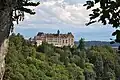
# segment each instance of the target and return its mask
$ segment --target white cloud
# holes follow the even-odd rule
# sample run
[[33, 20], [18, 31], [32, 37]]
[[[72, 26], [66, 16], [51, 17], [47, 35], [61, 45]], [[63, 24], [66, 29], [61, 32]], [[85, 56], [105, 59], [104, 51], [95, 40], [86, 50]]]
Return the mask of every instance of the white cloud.
[[25, 21], [21, 22], [23, 25], [28, 24], [35, 24], [33, 25], [40, 24], [57, 24], [55, 25], [60, 24], [67, 24], [76, 25], [77, 27], [80, 26], [84, 26], [87, 21], [88, 23], [89, 18], [88, 16], [90, 11], [87, 11], [85, 7], [84, 8], [82, 3], [71, 4], [68, 2], [64, 2], [67, 0], [41, 0], [40, 2], [42, 3], [35, 9], [36, 13], [34, 16], [32, 16], [27, 14], [25, 18]]
[[89, 18], [88, 19], [88, 14], [89, 12], [85, 9], [87, 8], [83, 7], [83, 4], [79, 3], [78, 4], [74, 4], [70, 5], [69, 3], [65, 2], [63, 1], [65, 0], [52, 0], [44, 2], [37, 8], [42, 10], [47, 13], [48, 13], [54, 17], [55, 17], [59, 20], [66, 23], [71, 24], [81, 24], [79, 25], [83, 24], [82, 25], [86, 23]]
[[[70, 31], [73, 32], [75, 34], [75, 38], [78, 39], [80, 38], [78, 37], [83, 37], [87, 39], [88, 40], [92, 40], [94, 35], [95, 37], [95, 41], [96, 39], [103, 40], [108, 40], [110, 35], [113, 30], [113, 28], [109, 27], [109, 25], [106, 27], [102, 27], [102, 25], [98, 24], [98, 23], [94, 25], [89, 26], [85, 26], [85, 22], [86, 24], [89, 20], [89, 18], [88, 16], [91, 11], [87, 11], [85, 7], [83, 7], [85, 0], [40, 0], [41, 4], [35, 9], [36, 13], [37, 14], [30, 16], [32, 15], [26, 14], [25, 19], [25, 20], [18, 25], [16, 29], [17, 31], [25, 35], [29, 36], [33, 35], [33, 37], [35, 33], [39, 31], [48, 32], [53, 32], [59, 29], [62, 33]], [[37, 0], [32, 0], [35, 1], [39, 1]], [[34, 9], [33, 7], [31, 8], [31, 7], [29, 8]], [[109, 37], [104, 37], [104, 36], [108, 36]], [[96, 5], [96, 7], [98, 6], [100, 5]], [[91, 35], [93, 36], [90, 36]], [[101, 36], [98, 36], [99, 35]]]

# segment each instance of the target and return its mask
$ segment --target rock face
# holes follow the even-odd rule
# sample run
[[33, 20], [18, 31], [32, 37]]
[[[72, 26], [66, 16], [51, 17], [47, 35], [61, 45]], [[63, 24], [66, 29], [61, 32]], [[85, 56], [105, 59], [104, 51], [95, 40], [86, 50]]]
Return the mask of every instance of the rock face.
[[4, 61], [5, 57], [5, 56], [7, 52], [8, 43], [8, 39], [6, 39], [1, 46], [0, 51], [0, 80], [2, 80], [4, 74], [5, 68], [5, 59]]
[[[12, 11], [12, 5], [11, 5], [13, 0], [4, 0], [0, 0], [0, 80], [2, 80], [3, 74], [4, 74], [5, 66], [5, 62], [4, 58], [5, 60], [5, 55], [7, 51], [7, 43], [8, 45], [7, 39], [9, 35], [11, 26], [12, 24], [12, 19], [11, 21], [12, 17], [11, 19], [12, 15], [11, 17]], [[14, 0], [15, 1], [17, 0]]]

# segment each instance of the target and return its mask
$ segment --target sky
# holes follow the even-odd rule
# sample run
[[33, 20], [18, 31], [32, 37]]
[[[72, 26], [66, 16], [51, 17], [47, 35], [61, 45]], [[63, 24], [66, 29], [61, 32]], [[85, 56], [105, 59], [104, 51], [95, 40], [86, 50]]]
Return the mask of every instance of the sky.
[[74, 36], [76, 41], [80, 39], [81, 38], [85, 38], [85, 40], [90, 41], [106, 41], [111, 40], [109, 39], [113, 37], [111, 35], [114, 30], [110, 25], [103, 26], [102, 24], [98, 23], [93, 24], [89, 26], [85, 26], [85, 25], [89, 20], [89, 16], [88, 16], [91, 12], [91, 10], [86, 10], [86, 7], [83, 7], [83, 5], [85, 2], [85, 0], [32, 0], [35, 1], [40, 1], [40, 5], [35, 8], [33, 7], [28, 7], [30, 8], [36, 12], [36, 14], [34, 15], [30, 15], [26, 13], [25, 16], [25, 20], [21, 22], [17, 25], [15, 23], [15, 28], [14, 32], [16, 33], [20, 33], [25, 36], [25, 38], [33, 37], [39, 32], [52, 33], [56, 33], [59, 29], [61, 33], [65, 33], [72, 32]]

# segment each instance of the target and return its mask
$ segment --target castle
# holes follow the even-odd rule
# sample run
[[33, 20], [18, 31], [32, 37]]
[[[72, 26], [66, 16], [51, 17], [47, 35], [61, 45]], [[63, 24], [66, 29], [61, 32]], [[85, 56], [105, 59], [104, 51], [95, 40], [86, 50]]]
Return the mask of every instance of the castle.
[[60, 34], [60, 33], [59, 29], [56, 34], [49, 34], [51, 33], [47, 34], [49, 33], [38, 32], [38, 33], [34, 38], [35, 43], [36, 41], [37, 46], [41, 45], [43, 41], [44, 42], [47, 42], [48, 44], [52, 44], [57, 47], [70, 46], [72, 47], [74, 44], [74, 37], [72, 33], [70, 32], [66, 34]]

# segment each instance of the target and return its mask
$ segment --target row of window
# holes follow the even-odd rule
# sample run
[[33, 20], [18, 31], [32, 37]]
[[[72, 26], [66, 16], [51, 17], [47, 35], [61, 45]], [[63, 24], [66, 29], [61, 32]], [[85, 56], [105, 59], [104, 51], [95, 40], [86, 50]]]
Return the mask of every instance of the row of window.
[[52, 41], [48, 40], [48, 42], [57, 43], [64, 43], [62, 44], [72, 43], [68, 41], [69, 40], [57, 41]]
[[59, 43], [61, 44], [57, 43], [50, 43], [48, 44], [59, 45], [64, 45], [68, 46], [69, 45], [73, 45], [73, 43], [71, 44], [63, 44]]
[[70, 40], [50, 40], [50, 39], [46, 41], [51, 42], [63, 42], [64, 43], [73, 42], [73, 40], [72, 38], [70, 42]]
[[[63, 38], [64, 39], [58, 38], [47, 38], [47, 40], [67, 40]], [[70, 39], [66, 39], [70, 41], [71, 39], [73, 42], [73, 39], [72, 39], [68, 38]]]

